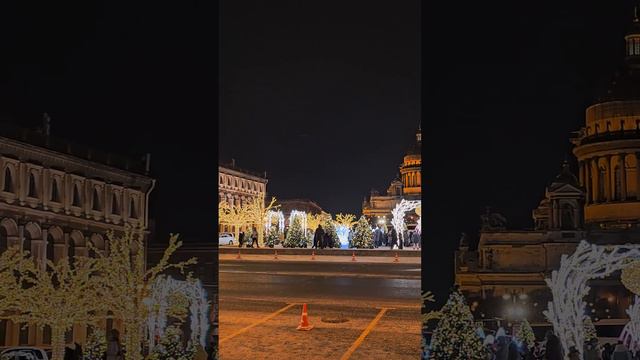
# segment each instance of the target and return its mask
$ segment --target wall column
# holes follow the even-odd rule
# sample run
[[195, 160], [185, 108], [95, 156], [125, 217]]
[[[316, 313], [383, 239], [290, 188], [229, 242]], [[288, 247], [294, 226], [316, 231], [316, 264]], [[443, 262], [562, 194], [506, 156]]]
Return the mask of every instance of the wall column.
[[583, 161], [579, 161], [579, 181], [581, 186], [585, 186], [584, 175], [584, 163]]
[[606, 155], [606, 160], [607, 168], [605, 174], [605, 197], [607, 202], [611, 202], [614, 197], [614, 184], [613, 178], [612, 161], [612, 155]]
[[591, 160], [587, 159], [583, 161], [584, 173], [584, 178], [585, 182], [584, 182], [583, 186], [586, 192], [585, 196], [585, 200], [586, 204], [588, 204], [592, 203], [593, 192], [591, 188]]
[[640, 152], [636, 152], [635, 154], [636, 162], [636, 199], [640, 201]]
[[591, 171], [592, 177], [592, 203], [598, 203], [602, 197], [602, 194], [599, 193], [599, 180], [600, 182], [599, 173], [598, 158], [596, 157], [591, 160], [592, 167]]
[[627, 190], [626, 169], [626, 153], [623, 153], [619, 155], [620, 168], [621, 169], [620, 173], [621, 179], [621, 200], [624, 201], [627, 199]]

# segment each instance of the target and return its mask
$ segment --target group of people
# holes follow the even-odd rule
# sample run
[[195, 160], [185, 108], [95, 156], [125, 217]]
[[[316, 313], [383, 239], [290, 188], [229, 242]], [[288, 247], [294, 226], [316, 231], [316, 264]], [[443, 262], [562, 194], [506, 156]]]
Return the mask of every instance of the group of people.
[[255, 227], [253, 227], [251, 231], [248, 235], [245, 235], [244, 231], [240, 231], [238, 241], [238, 245], [239, 247], [243, 247], [245, 243], [245, 237], [247, 242], [245, 247], [254, 247], [259, 248], [258, 239], [258, 235], [257, 231]]
[[374, 231], [373, 236], [374, 247], [378, 248], [382, 246], [389, 247], [392, 249], [401, 248], [411, 246], [415, 250], [420, 249], [421, 242], [421, 238], [420, 234], [416, 231], [411, 232], [405, 231], [403, 234], [404, 242], [399, 242], [399, 238], [397, 233], [394, 228], [389, 229], [386, 233], [379, 225]]
[[[487, 360], [565, 360], [564, 356], [562, 346], [558, 337], [554, 334], [552, 330], [547, 331], [544, 341], [536, 342], [534, 346], [530, 348], [520, 340], [506, 334], [505, 330], [500, 328], [497, 333], [491, 333], [484, 338], [483, 344], [487, 352]], [[618, 345], [606, 344], [600, 349], [597, 338], [585, 342], [582, 357], [579, 351], [575, 347], [571, 347], [567, 355], [569, 360], [640, 360], [640, 351], [634, 354], [619, 340]]]
[[334, 244], [334, 240], [332, 236], [329, 232], [325, 232], [321, 225], [318, 225], [315, 231], [313, 239], [313, 243], [312, 248], [316, 249], [320, 248], [323, 249], [328, 247], [332, 248]]

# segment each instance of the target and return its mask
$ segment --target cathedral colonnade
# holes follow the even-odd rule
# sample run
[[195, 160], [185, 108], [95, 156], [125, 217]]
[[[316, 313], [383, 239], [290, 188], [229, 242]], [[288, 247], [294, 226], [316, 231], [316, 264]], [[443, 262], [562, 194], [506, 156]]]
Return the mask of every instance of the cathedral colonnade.
[[579, 172], [580, 182], [587, 192], [586, 205], [618, 201], [640, 200], [638, 189], [640, 189], [640, 171], [638, 171], [638, 165], [640, 162], [640, 151], [636, 152], [621, 152], [586, 158], [579, 161]]

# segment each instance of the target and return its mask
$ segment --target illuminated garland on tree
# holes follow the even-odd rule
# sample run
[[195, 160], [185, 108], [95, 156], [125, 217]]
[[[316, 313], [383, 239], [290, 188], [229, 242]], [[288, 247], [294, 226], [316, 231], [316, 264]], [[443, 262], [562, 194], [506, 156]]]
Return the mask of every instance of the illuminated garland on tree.
[[106, 334], [100, 328], [94, 327], [91, 334], [88, 336], [87, 340], [83, 349], [83, 356], [84, 360], [102, 360], [107, 348], [106, 338]]
[[535, 336], [532, 328], [530, 324], [527, 319], [524, 319], [522, 323], [520, 324], [520, 328], [518, 329], [518, 333], [516, 337], [526, 345], [528, 349], [533, 349], [535, 342]]
[[182, 345], [181, 332], [176, 326], [171, 326], [167, 328], [165, 333], [162, 337], [159, 344], [154, 347], [151, 354], [148, 358], [150, 360], [193, 360], [195, 353], [195, 348], [190, 340], [185, 347]]
[[302, 247], [307, 244], [307, 239], [303, 231], [300, 223], [301, 221], [300, 217], [293, 217], [292, 222], [290, 222], [289, 227], [283, 246], [292, 248], [295, 247]]
[[436, 329], [433, 334], [431, 346], [430, 359], [437, 360], [484, 360], [487, 354], [480, 338], [477, 336], [473, 317], [469, 308], [466, 304], [464, 297], [457, 289], [450, 296], [447, 302], [441, 310], [441, 316]]
[[307, 215], [305, 211], [292, 210], [290, 214], [289, 221], [289, 226], [291, 226], [296, 218], [300, 218], [301, 224], [300, 222], [301, 229], [305, 238], [307, 235]]
[[594, 324], [589, 316], [587, 316], [584, 321], [584, 324], [585, 342], [589, 342], [594, 339], [597, 339], [597, 332]]
[[629, 317], [629, 322], [625, 326], [619, 338], [631, 351], [636, 352], [640, 350], [640, 298], [637, 294], [634, 297], [634, 302], [626, 311]]
[[278, 220], [278, 226], [277, 228], [280, 234], [284, 232], [284, 224], [285, 220], [284, 215], [281, 211], [277, 211], [269, 210], [267, 212], [265, 224], [265, 230], [268, 234], [269, 233], [273, 227], [273, 219], [275, 216]]
[[362, 215], [356, 224], [352, 241], [352, 247], [357, 248], [373, 248], [372, 234], [373, 233], [369, 224], [366, 218]]
[[628, 266], [630, 261], [640, 258], [640, 247], [636, 245], [598, 246], [594, 244], [590, 244], [583, 240], [579, 244], [575, 252], [570, 256], [562, 255], [560, 268], [552, 272], [551, 279], [546, 279], [547, 284], [551, 290], [553, 298], [548, 304], [548, 308], [543, 313], [551, 323], [556, 334], [559, 338], [565, 353], [569, 353], [570, 347], [575, 346], [582, 357], [585, 336], [584, 326], [586, 302], [582, 299], [589, 293], [588, 281], [595, 278], [603, 278]]

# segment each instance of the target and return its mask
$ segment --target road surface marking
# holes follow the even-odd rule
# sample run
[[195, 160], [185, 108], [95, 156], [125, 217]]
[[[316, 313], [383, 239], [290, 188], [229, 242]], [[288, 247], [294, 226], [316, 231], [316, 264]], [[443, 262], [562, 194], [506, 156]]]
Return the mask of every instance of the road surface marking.
[[378, 314], [356, 340], [347, 351], [341, 358], [340, 360], [346, 360], [350, 358], [350, 357], [361, 344], [366, 337], [377, 324], [382, 317], [388, 309], [383, 307]]
[[275, 312], [264, 318], [246, 327], [239, 330], [238, 330], [230, 335], [223, 338], [219, 341], [219, 344], [221, 344], [227, 340], [228, 340], [236, 336], [245, 332], [250, 329], [267, 321], [273, 318], [283, 312], [296, 305], [298, 305], [296, 303], [292, 303]]
[[398, 279], [407, 280], [421, 280], [421, 275], [409, 275], [399, 274], [397, 275], [381, 274], [353, 273], [327, 272], [299, 272], [267, 271], [257, 271], [235, 270], [218, 270], [219, 273], [248, 274], [270, 275], [275, 276], [314, 276], [318, 277], [322, 276], [337, 277], [370, 278]]

